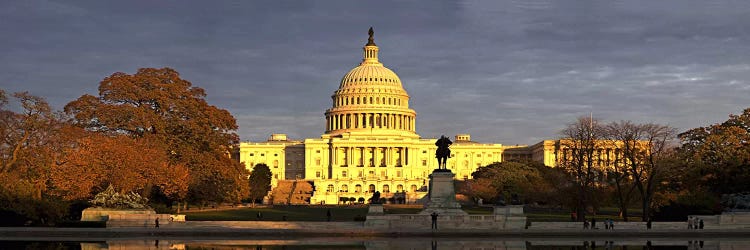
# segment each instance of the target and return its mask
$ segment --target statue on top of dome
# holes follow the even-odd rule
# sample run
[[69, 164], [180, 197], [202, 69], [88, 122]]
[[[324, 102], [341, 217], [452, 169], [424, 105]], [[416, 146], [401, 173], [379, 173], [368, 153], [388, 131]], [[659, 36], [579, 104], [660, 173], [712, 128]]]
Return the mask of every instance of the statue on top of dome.
[[369, 34], [368, 43], [367, 42], [366, 46], [375, 46], [373, 35], [374, 35], [374, 32], [372, 27], [370, 27], [368, 33]]

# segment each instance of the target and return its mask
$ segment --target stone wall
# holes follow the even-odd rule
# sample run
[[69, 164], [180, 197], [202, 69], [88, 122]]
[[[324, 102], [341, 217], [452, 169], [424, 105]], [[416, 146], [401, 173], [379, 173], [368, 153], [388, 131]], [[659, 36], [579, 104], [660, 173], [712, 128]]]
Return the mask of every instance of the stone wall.
[[[437, 224], [439, 229], [490, 229], [494, 230], [505, 229], [524, 229], [526, 225], [526, 218], [523, 214], [523, 210], [522, 206], [508, 206], [504, 207], [497, 207], [492, 215], [472, 215], [450, 214], [439, 215], [437, 219]], [[429, 230], [431, 227], [431, 216], [428, 214], [386, 214], [368, 213], [365, 223], [365, 227], [376, 229], [407, 230], [414, 229], [420, 229]]]
[[118, 209], [108, 208], [90, 207], [92, 208], [87, 208], [82, 211], [81, 221], [107, 221], [110, 216], [119, 215], [144, 215], [157, 214], [153, 209]]

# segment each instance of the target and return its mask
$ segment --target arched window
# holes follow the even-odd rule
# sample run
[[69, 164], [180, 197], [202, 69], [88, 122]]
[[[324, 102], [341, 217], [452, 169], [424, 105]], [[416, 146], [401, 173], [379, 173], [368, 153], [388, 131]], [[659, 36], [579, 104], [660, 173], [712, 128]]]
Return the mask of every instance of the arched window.
[[333, 184], [329, 184], [327, 187], [327, 192], [334, 192], [334, 186]]
[[348, 192], [348, 185], [344, 184], [341, 186], [341, 192]]
[[358, 185], [355, 185], [355, 193], [361, 193], [362, 191], [362, 186], [360, 184], [356, 184]]
[[376, 188], [374, 184], [370, 184], [368, 189], [370, 193], [374, 193], [376, 190]]
[[397, 190], [395, 191], [399, 192], [403, 192], [404, 191], [403, 189], [403, 185], [399, 184], [397, 186]]
[[416, 192], [417, 190], [417, 186], [415, 185], [411, 185], [410, 188], [411, 192]]
[[274, 160], [273, 165], [274, 168], [278, 168], [279, 163], [278, 160]]
[[383, 185], [383, 191], [384, 193], [388, 193], [390, 192], [389, 185], [385, 184], [387, 185]]

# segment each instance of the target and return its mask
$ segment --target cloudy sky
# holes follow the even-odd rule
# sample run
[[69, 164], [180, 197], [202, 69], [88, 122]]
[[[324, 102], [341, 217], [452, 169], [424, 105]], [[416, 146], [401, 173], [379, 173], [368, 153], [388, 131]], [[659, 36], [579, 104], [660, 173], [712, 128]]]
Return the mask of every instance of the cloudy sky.
[[58, 109], [85, 93], [96, 94], [99, 81], [115, 72], [133, 73], [143, 67], [170, 67], [207, 92], [209, 103], [230, 111], [237, 119], [242, 140], [264, 141], [270, 133], [286, 133], [295, 139], [320, 137], [324, 128], [324, 111], [331, 106], [330, 98], [342, 76], [361, 61], [361, 48], [366, 42], [368, 28], [373, 25], [382, 63], [398, 74], [411, 98], [411, 107], [417, 111], [417, 133], [429, 139], [444, 134], [471, 133], [474, 141], [508, 144], [529, 144], [558, 137], [561, 129], [579, 116], [590, 114], [605, 121], [628, 120], [669, 124], [683, 130], [726, 120], [728, 114], [750, 107], [750, 1], [742, 0], [482, 0], [460, 1], [186, 1], [68, 1], [8, 0], [0, 2], [0, 87], [8, 92], [27, 91], [46, 98]]

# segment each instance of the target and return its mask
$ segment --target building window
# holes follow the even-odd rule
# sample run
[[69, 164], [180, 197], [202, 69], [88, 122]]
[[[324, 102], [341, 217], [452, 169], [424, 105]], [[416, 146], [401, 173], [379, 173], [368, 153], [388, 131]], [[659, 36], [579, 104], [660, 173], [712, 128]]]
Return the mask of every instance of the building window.
[[319, 158], [315, 160], [317, 166], [320, 166], [321, 164], [321, 162]]
[[374, 193], [376, 190], [376, 188], [374, 184], [370, 184], [368, 189], [370, 193]]
[[397, 170], [396, 173], [396, 177], [398, 177], [398, 178], [402, 177], [401, 171], [399, 170]]
[[264, 156], [264, 152], [263, 154], [262, 152], [260, 156]]
[[342, 177], [347, 177], [347, 171], [342, 171]]
[[316, 177], [319, 178], [321, 177], [321, 172], [319, 171], [316, 172]]
[[274, 160], [273, 165], [274, 168], [278, 168], [279, 163], [278, 160]]
[[384, 193], [388, 193], [390, 192], [389, 187], [389, 185], [385, 184], [387, 185], [383, 185], [383, 191]]
[[341, 192], [348, 192], [348, 185], [344, 184], [341, 186]]
[[327, 192], [334, 192], [334, 186], [333, 184], [329, 184], [328, 186], [327, 184]]
[[254, 155], [254, 153], [250, 153], [249, 156], [253, 157]]
[[274, 154], [274, 156], [278, 156], [278, 154]]
[[403, 185], [399, 184], [398, 186], [397, 184], [397, 190], [395, 191], [399, 192], [403, 192]]
[[422, 160], [422, 166], [427, 166], [427, 160]]
[[417, 186], [415, 185], [411, 185], [410, 188], [411, 192], [416, 192], [417, 190]]
[[278, 179], [278, 174], [274, 174], [274, 179]]
[[361, 193], [362, 189], [362, 186], [360, 184], [356, 184], [358, 185], [355, 185], [355, 193]]

